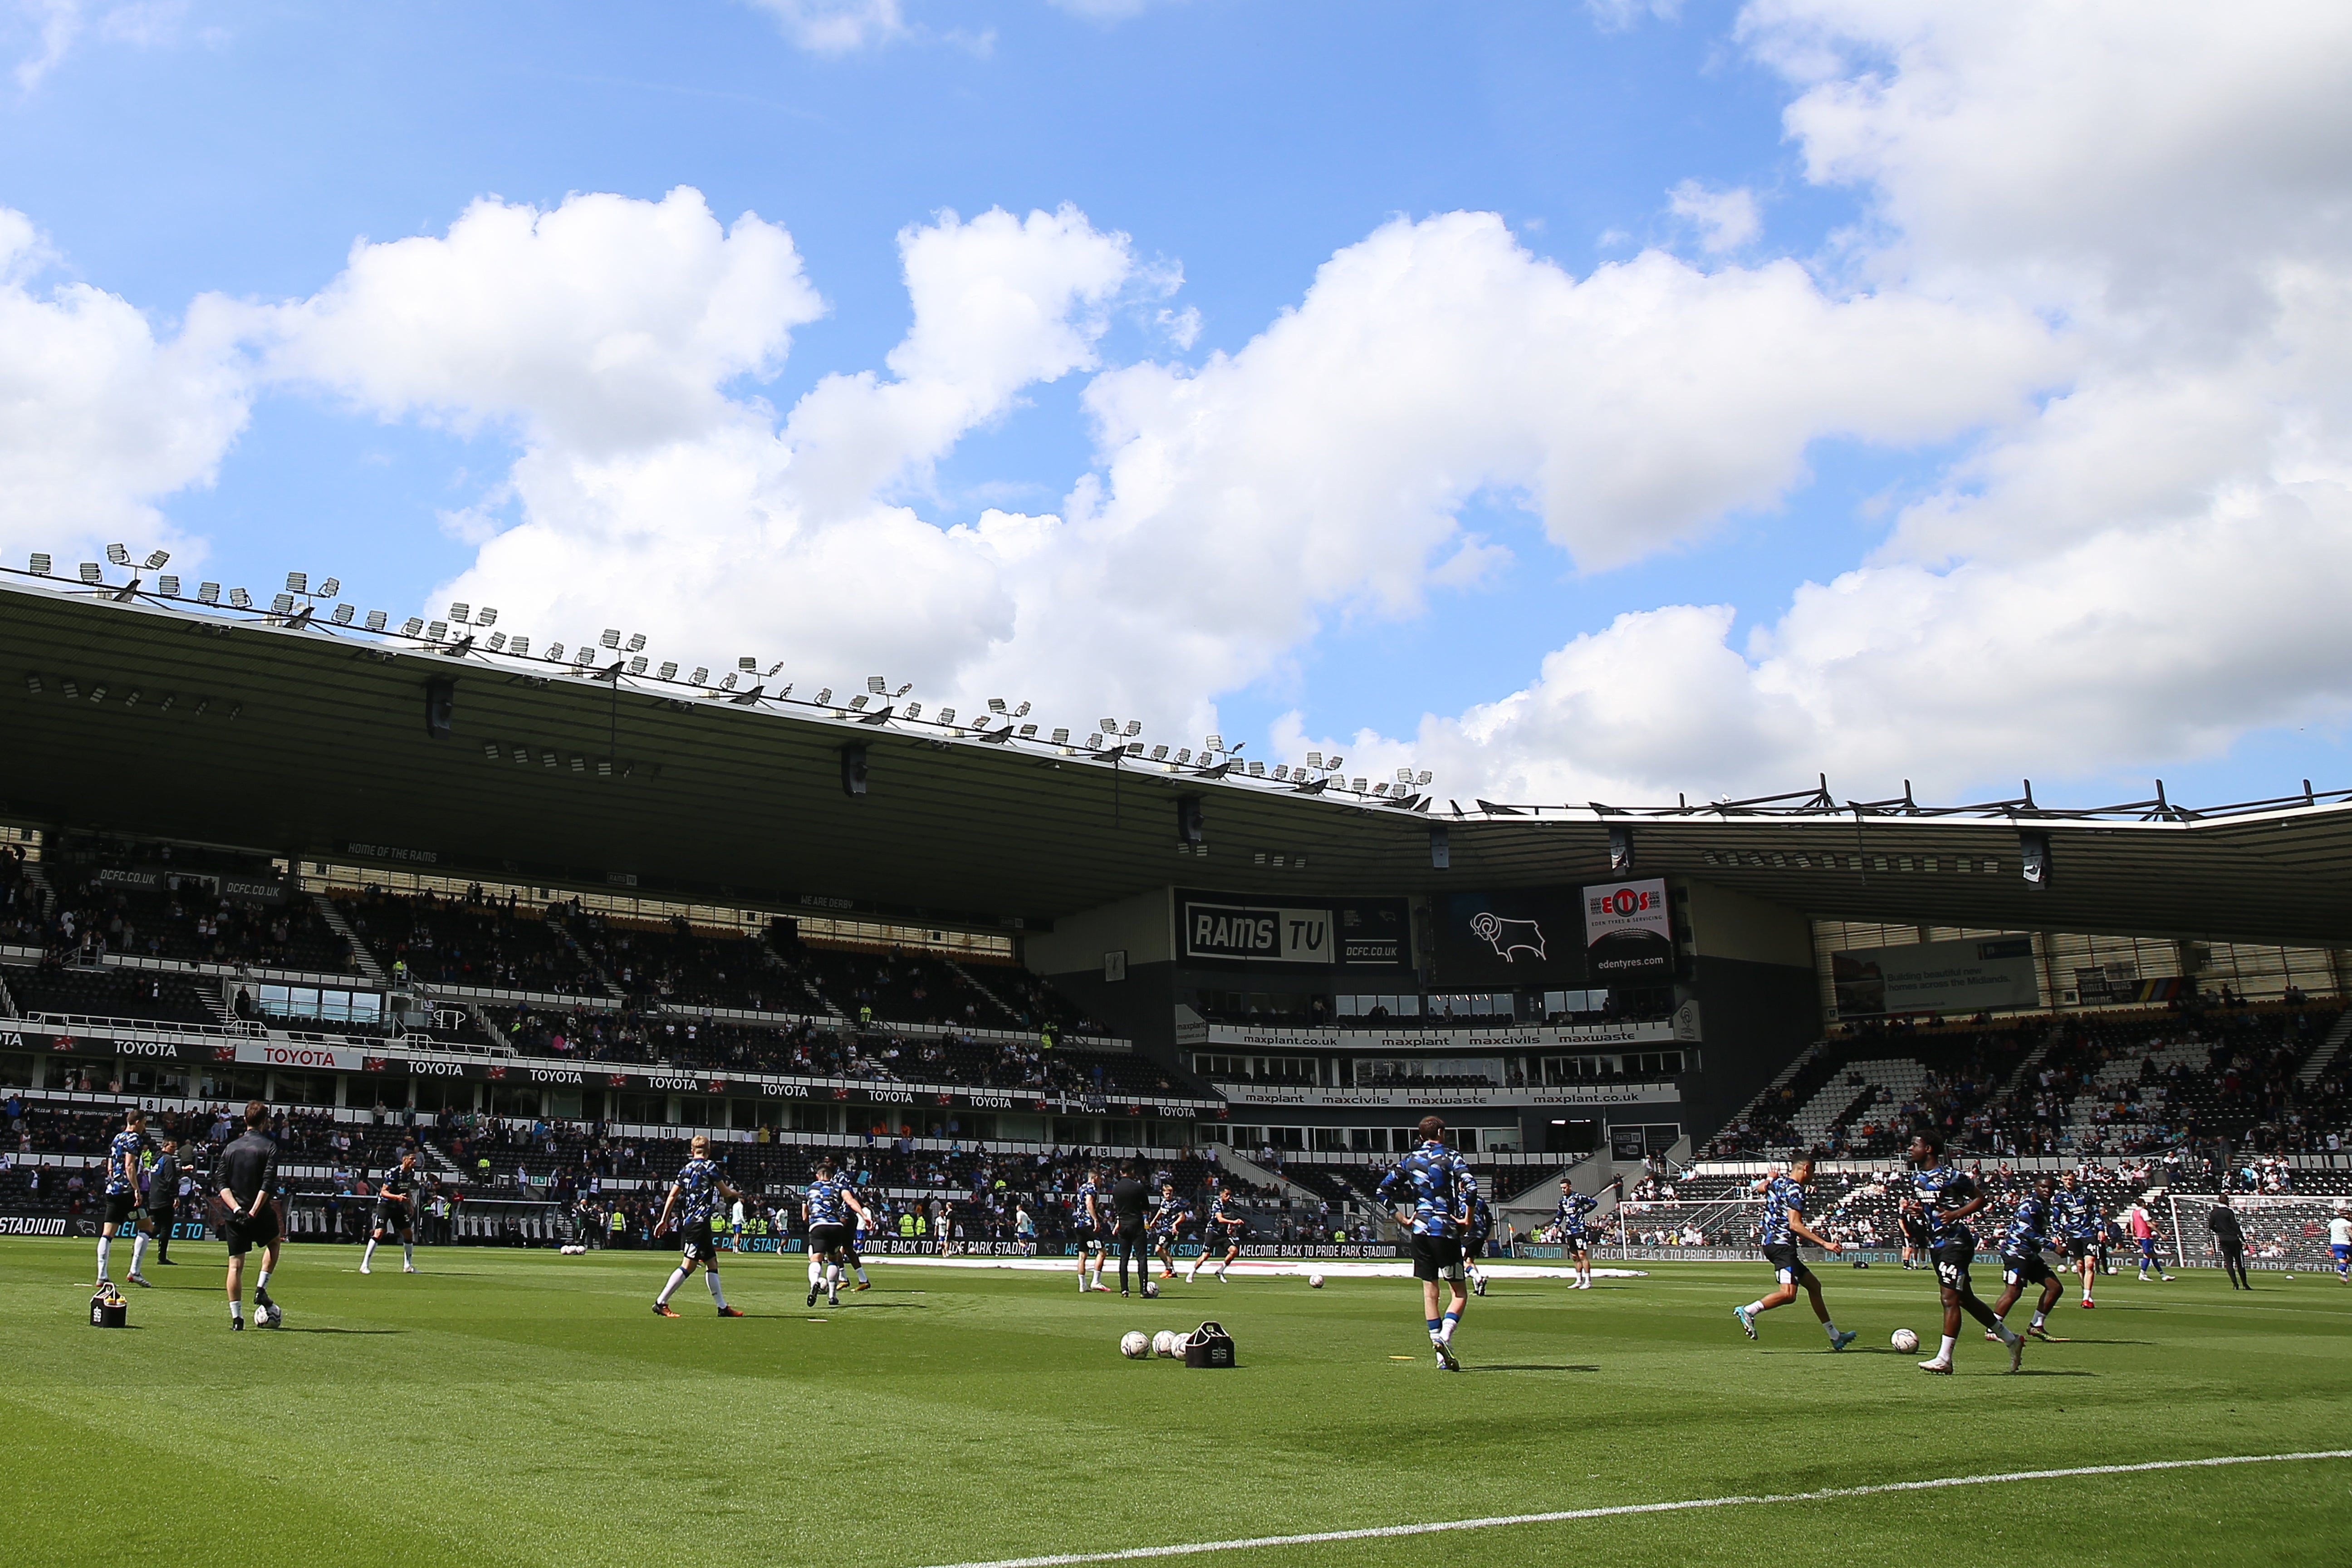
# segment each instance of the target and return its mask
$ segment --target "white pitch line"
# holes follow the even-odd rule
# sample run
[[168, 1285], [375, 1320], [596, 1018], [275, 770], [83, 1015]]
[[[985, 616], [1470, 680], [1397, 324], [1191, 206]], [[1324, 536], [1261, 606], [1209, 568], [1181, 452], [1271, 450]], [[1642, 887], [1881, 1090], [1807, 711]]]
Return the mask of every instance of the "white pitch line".
[[1070, 1565], [1191, 1555], [1211, 1552], [1411, 1536], [1472, 1530], [1692, 1510], [1753, 1504], [1823, 1500], [2012, 1482], [2284, 1462], [2352, 1458], [2352, 1449], [2344, 1449], [2095, 1466], [1936, 1479], [1824, 1489], [1797, 1494], [1740, 1495], [1328, 1531], [947, 1564], [939, 1568], [1066, 1568]]

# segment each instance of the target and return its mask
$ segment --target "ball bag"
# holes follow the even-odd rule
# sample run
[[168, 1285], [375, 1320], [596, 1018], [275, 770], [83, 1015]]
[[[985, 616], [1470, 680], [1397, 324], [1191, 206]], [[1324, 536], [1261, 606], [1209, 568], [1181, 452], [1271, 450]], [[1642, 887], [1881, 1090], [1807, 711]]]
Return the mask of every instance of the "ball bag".
[[1218, 1322], [1205, 1321], [1183, 1342], [1183, 1361], [1188, 1368], [1231, 1368], [1236, 1365], [1234, 1342]]

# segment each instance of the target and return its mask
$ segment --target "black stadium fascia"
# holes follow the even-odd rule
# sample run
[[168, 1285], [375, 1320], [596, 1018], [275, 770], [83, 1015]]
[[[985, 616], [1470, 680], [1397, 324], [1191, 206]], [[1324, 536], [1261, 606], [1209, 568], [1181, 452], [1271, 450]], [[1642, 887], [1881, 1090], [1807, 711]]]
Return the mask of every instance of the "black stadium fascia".
[[[1256, 894], [1392, 894], [1596, 882], [1611, 877], [1611, 830], [1632, 828], [1637, 876], [1691, 877], [1824, 918], [1989, 929], [2037, 929], [2335, 946], [2352, 944], [2352, 791], [2195, 810], [2155, 799], [2074, 812], [2020, 798], [1960, 808], [1833, 800], [1825, 786], [1788, 795], [1660, 807], [1450, 803], [1358, 794], [1336, 778], [1278, 782], [1223, 766], [1159, 765], [1112, 742], [1091, 751], [984, 729], [728, 691], [493, 655], [466, 640], [362, 634], [300, 615], [245, 614], [10, 573], [0, 583], [0, 816], [19, 824], [250, 847], [274, 855], [966, 928], [1029, 928], [1175, 883]], [[2029, 889], [2017, 865], [2021, 825], [2050, 841], [2049, 886]], [[455, 679], [448, 734], [426, 733], [427, 685]], [[1176, 800], [1201, 799], [1202, 854], [1178, 844]], [[842, 791], [842, 747], [867, 748], [869, 793]], [[1429, 827], [1449, 826], [1449, 867], [1432, 867]]]

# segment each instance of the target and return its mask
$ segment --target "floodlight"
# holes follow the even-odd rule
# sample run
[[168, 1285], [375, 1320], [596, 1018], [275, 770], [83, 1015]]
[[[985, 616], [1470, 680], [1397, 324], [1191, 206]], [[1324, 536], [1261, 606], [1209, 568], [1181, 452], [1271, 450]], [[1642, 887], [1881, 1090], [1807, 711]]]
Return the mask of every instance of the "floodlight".
[[1611, 875], [1620, 877], [1630, 876], [1635, 868], [1636, 854], [1633, 830], [1629, 826], [1616, 825], [1610, 827], [1609, 839]]
[[440, 620], [435, 620], [426, 626], [426, 634], [428, 640], [437, 643], [443, 640], [448, 630], [447, 623]]
[[1032, 708], [1032, 703], [1025, 700], [1013, 712], [1013, 716], [1016, 718], [1025, 717]]
[[273, 597], [271, 607], [271, 614], [281, 616], [290, 615], [294, 605], [294, 595], [289, 593], [279, 593]]
[[520, 658], [528, 656], [530, 647], [530, 638], [527, 636], [517, 636], [510, 640], [507, 651], [512, 656]]
[[415, 637], [421, 635], [425, 628], [425, 623], [421, 617], [411, 616], [404, 623], [401, 635], [410, 637]]
[[1181, 748], [1176, 752], [1174, 760], [1180, 764], [1189, 763], [1192, 755], [1190, 748]]
[[371, 632], [381, 632], [385, 629], [388, 618], [386, 612], [377, 609], [367, 612], [364, 621], [364, 629]]
[[470, 616], [470, 605], [463, 601], [451, 604], [448, 614], [449, 619], [458, 624], [463, 625], [467, 623]]
[[488, 646], [490, 651], [496, 652], [503, 650], [506, 641], [505, 633], [492, 633], [488, 639]]
[[919, 701], [907, 704], [906, 717], [911, 720], [920, 719], [923, 705]]
[[1326, 771], [1336, 772], [1344, 765], [1344, 758], [1336, 754], [1327, 759], [1324, 767]]
[[1154, 746], [1151, 750], [1150, 754], [1152, 760], [1156, 762], [1163, 761], [1167, 759], [1169, 749], [1165, 744]]
[[1324, 765], [1322, 756], [1319, 752], [1310, 751], [1307, 755], [1307, 764], [1309, 768], [1319, 769]]
[[956, 721], [957, 710], [951, 706], [941, 710], [939, 715], [939, 722], [952, 726]]
[[1265, 764], [1262, 762], [1254, 761], [1245, 764], [1245, 770], [1249, 776], [1257, 777], [1264, 777], [1265, 773]]
[[1390, 785], [1389, 781], [1381, 781], [1373, 785], [1372, 794], [1378, 796], [1384, 796], [1389, 793]]
[[1097, 751], [1101, 749], [1104, 743], [1104, 736], [1098, 731], [1088, 735], [1086, 744], [1087, 751]]
[[852, 698], [849, 704], [850, 708], [855, 710], [863, 710], [869, 700], [867, 694], [861, 693]]
[[2049, 885], [2051, 869], [2051, 847], [2048, 835], [2042, 833], [2020, 833], [2021, 876], [2030, 889], [2045, 890]]
[[666, 661], [659, 668], [657, 673], [658, 679], [667, 681], [672, 680], [676, 678], [678, 667], [675, 661]]
[[819, 705], [830, 705], [833, 694], [830, 687], [821, 689], [815, 700]]
[[299, 571], [289, 571], [286, 578], [286, 589], [291, 593], [299, 595], [308, 594], [307, 574]]
[[1287, 764], [1277, 764], [1273, 768], [1271, 776], [1277, 781], [1286, 780], [1289, 773]]
[[152, 571], [159, 570], [170, 560], [170, 552], [158, 550], [151, 552], [145, 563], [146, 569]]
[[575, 668], [584, 668], [590, 663], [593, 657], [593, 650], [584, 645], [576, 648], [572, 661]]
[[1007, 705], [1004, 700], [1001, 698], [990, 698], [987, 704], [990, 711], [1002, 714], [1007, 711]]
[[247, 591], [241, 587], [232, 587], [229, 591], [230, 606], [242, 609], [250, 607], [251, 603], [249, 595]]
[[1106, 718], [1097, 721], [1097, 728], [1107, 734], [1116, 734], [1118, 730], [1118, 722], [1115, 719]]
[[641, 632], [630, 636], [626, 642], [624, 651], [633, 654], [641, 652], [646, 645], [646, 636]]
[[1056, 745], [1067, 744], [1070, 731], [1066, 728], [1056, 728], [1051, 731], [1051, 742]]
[[1203, 751], [1204, 754], [1222, 752], [1223, 748], [1221, 735], [1213, 733], [1205, 737]]
[[734, 690], [739, 678], [735, 672], [730, 672], [722, 679], [720, 683], [720, 689], [730, 691]]
[[689, 677], [690, 683], [698, 685], [704, 685], [708, 683], [709, 674], [708, 667], [698, 667]]
[[[320, 597], [332, 598], [340, 593], [341, 585], [339, 579], [334, 577], [329, 577], [320, 584], [318, 592]], [[488, 624], [486, 617], [484, 624]]]
[[775, 700], [781, 701], [789, 696], [793, 689], [792, 683], [786, 683], [776, 694]]
[[1019, 731], [1021, 738], [1027, 740], [1034, 740], [1037, 732], [1038, 727], [1034, 722], [1022, 725]]
[[50, 575], [52, 568], [52, 557], [47, 552], [33, 552], [30, 557], [29, 563], [30, 570], [35, 575]]
[[96, 584], [101, 581], [102, 574], [100, 566], [94, 563], [82, 563], [79, 568], [80, 579], [84, 584]]
[[158, 579], [157, 593], [168, 597], [178, 597], [180, 593], [180, 579], [174, 574], [166, 574]]
[[1423, 770], [1418, 773], [1414, 781], [1416, 786], [1426, 786], [1432, 782], [1433, 774], [1429, 771]]
[[646, 669], [648, 661], [644, 656], [638, 656], [630, 659], [627, 672], [632, 676], [642, 676]]
[[1352, 782], [1352, 789], [1355, 793], [1361, 794], [1366, 791], [1368, 781], [1362, 777], [1357, 777]]
[[106, 547], [106, 554], [108, 561], [118, 566], [129, 566], [130, 559], [126, 547], [120, 543], [112, 543]]
[[880, 695], [887, 692], [887, 683], [886, 679], [880, 676], [869, 676], [866, 680], [866, 689], [871, 694]]
[[599, 635], [598, 641], [599, 645], [607, 648], [618, 648], [621, 635], [617, 628], [606, 628]]
[[551, 644], [543, 658], [550, 662], [559, 662], [564, 658], [565, 645], [560, 641]]
[[745, 672], [756, 672], [758, 667], [756, 658], [749, 656], [739, 657], [738, 665], [739, 670]]

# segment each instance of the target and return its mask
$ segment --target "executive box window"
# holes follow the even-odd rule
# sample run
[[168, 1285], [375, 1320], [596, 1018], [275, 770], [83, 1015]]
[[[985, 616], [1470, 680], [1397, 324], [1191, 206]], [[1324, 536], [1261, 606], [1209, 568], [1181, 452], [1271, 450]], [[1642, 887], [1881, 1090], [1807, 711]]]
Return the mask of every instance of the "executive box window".
[[1320, 1081], [1318, 1059], [1310, 1057], [1279, 1056], [1242, 1056], [1217, 1054], [1195, 1054], [1194, 1069], [1204, 1077], [1219, 1079], [1313, 1085]]
[[257, 986], [260, 1010], [268, 1016], [375, 1026], [383, 1022], [383, 998], [381, 994], [265, 984]]

